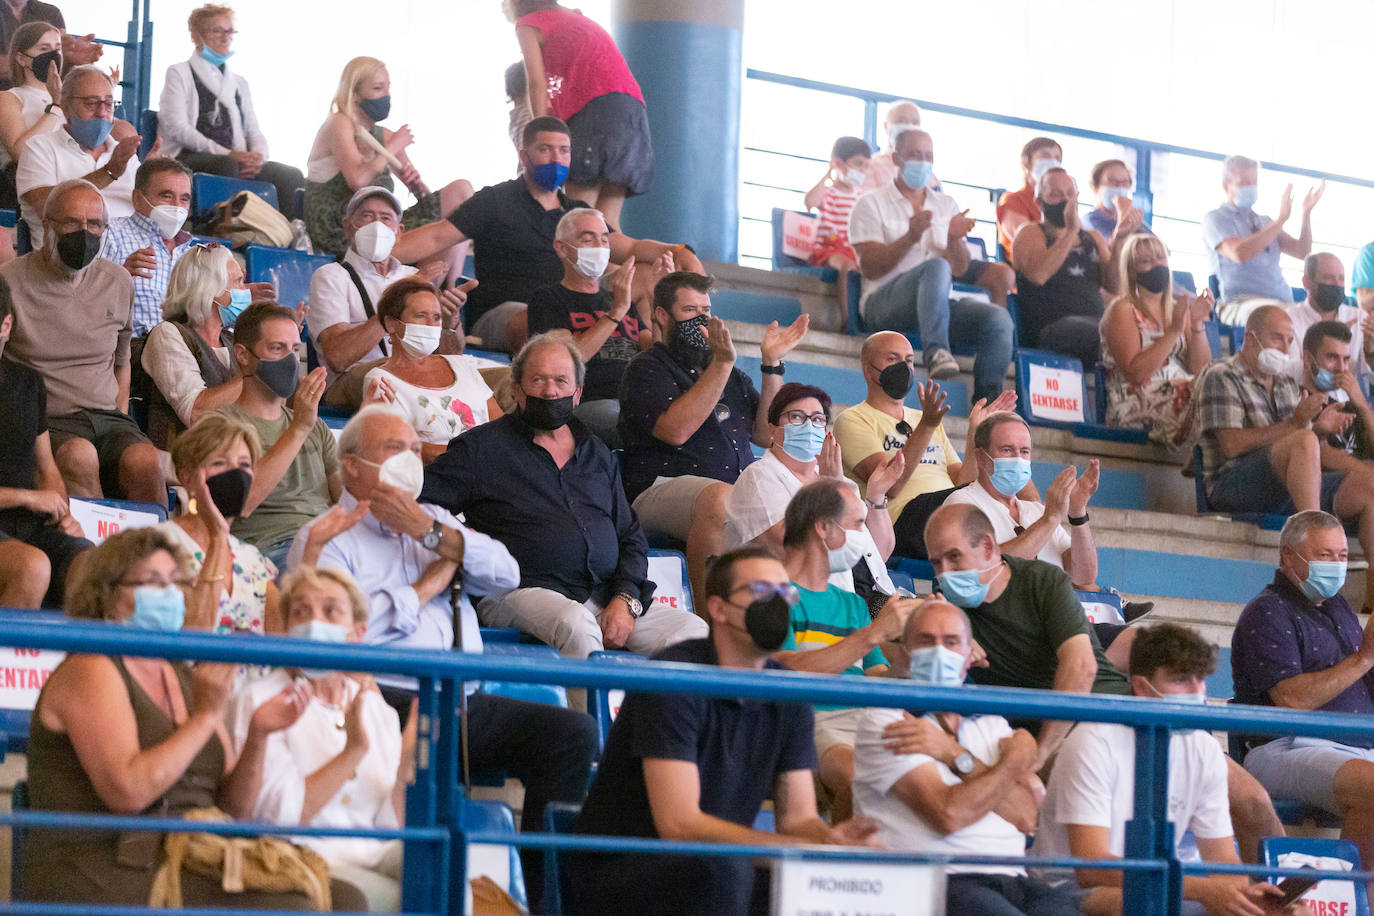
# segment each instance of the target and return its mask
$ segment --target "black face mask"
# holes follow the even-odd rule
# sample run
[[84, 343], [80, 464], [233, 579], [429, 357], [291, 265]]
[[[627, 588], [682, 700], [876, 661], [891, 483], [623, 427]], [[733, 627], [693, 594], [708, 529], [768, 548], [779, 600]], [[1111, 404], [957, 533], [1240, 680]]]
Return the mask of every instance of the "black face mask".
[[790, 604], [780, 596], [775, 595], [763, 601], [755, 601], [747, 606], [745, 616], [745, 627], [758, 649], [767, 652], [773, 652], [780, 649], [791, 629]]
[[252, 480], [252, 473], [243, 468], [236, 467], [206, 478], [206, 487], [212, 501], [223, 517], [227, 519], [236, 517], [241, 514]]
[[1042, 202], [1040, 204], [1044, 217], [1045, 223], [1052, 226], [1061, 228], [1065, 226], [1065, 209], [1067, 205], [1067, 200], [1054, 204]]
[[1313, 304], [1319, 311], [1328, 312], [1336, 310], [1346, 299], [1344, 286], [1332, 284], [1319, 284], [1313, 299]]
[[1172, 278], [1171, 272], [1167, 264], [1161, 264], [1153, 267], [1137, 275], [1137, 282], [1140, 287], [1153, 294], [1162, 293], [1169, 285]]
[[568, 423], [573, 414], [575, 408], [573, 396], [547, 399], [526, 394], [524, 406], [519, 412], [522, 419], [527, 425], [537, 430], [550, 431], [560, 429]]
[[386, 121], [390, 113], [391, 97], [388, 95], [374, 99], [358, 99], [357, 102], [361, 110], [374, 122]]
[[878, 379], [879, 386], [887, 396], [897, 400], [902, 400], [911, 389], [914, 381], [914, 377], [911, 367], [903, 361], [885, 367], [879, 374]]
[[102, 236], [83, 229], [70, 232], [57, 236], [55, 248], [58, 257], [65, 266], [74, 271], [83, 269], [95, 259], [99, 252]]
[[31, 57], [31, 68], [37, 79], [46, 83], [51, 67], [55, 66], [61, 69], [61, 50], [51, 50]]
[[676, 361], [690, 368], [703, 368], [710, 362], [710, 345], [705, 329], [709, 319], [709, 315], [699, 315], [675, 324], [666, 347]]

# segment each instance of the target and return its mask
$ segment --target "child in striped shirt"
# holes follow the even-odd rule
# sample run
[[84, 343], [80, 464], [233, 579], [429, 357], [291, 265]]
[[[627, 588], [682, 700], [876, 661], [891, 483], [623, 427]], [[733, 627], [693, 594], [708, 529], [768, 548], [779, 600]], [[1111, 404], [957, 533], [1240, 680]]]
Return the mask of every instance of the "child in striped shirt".
[[838, 295], [840, 327], [844, 327], [848, 313], [849, 272], [858, 270], [856, 255], [849, 242], [848, 229], [850, 214], [861, 192], [870, 163], [871, 149], [864, 140], [854, 137], [841, 137], [833, 144], [829, 170], [805, 196], [804, 200], [807, 210], [818, 210], [819, 220], [810, 259], [810, 265], [831, 267], [838, 271]]

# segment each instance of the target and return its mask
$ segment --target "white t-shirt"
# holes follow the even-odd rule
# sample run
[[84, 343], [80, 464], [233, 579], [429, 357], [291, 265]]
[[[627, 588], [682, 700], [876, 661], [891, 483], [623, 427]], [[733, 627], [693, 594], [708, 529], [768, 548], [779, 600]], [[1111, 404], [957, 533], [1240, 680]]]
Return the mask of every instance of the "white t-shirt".
[[[745, 468], [731, 489], [726, 506], [726, 550], [732, 550], [744, 545], [783, 519], [787, 505], [804, 483], [769, 449], [761, 458]], [[882, 557], [868, 529], [864, 527], [859, 531], [865, 542], [864, 558], [879, 590], [889, 595], [895, 592]], [[830, 575], [828, 582], [845, 591], [854, 592], [852, 572], [847, 571]]]
[[[81, 178], [109, 163], [117, 143], [112, 137], [107, 139], [98, 156], [94, 157], [84, 150], [66, 129], [57, 129], [30, 137], [22, 151], [16, 169], [16, 186], [22, 215], [29, 227], [34, 249], [41, 248], [44, 238], [42, 215], [29, 204], [25, 195], [36, 188], [53, 187], [64, 180]], [[137, 156], [132, 156], [120, 177], [99, 191], [106, 204], [109, 220], [134, 214], [132, 199], [135, 175], [140, 163]]]
[[[887, 725], [903, 718], [902, 710], [883, 708], [866, 709], [859, 721], [854, 748], [853, 781], [854, 813], [869, 816], [879, 823], [877, 838], [889, 850], [931, 853], [1021, 856], [1025, 855], [1025, 835], [1007, 820], [992, 812], [962, 829], [947, 835], [927, 825], [916, 812], [892, 793], [892, 787], [906, 774], [922, 766], [934, 763], [945, 786], [959, 785], [961, 778], [944, 764], [924, 754], [897, 754], [884, 747], [881, 733]], [[1000, 759], [1000, 741], [1014, 731], [1004, 718], [997, 716], [962, 717], [958, 731], [958, 742], [983, 763], [994, 767]], [[1023, 875], [1025, 870], [1010, 866], [950, 865], [949, 873], [967, 873]]]
[[[312, 343], [319, 352], [319, 333], [339, 323], [356, 327], [369, 319], [355, 283], [340, 263], [322, 265], [311, 277], [309, 292], [309, 314], [307, 325]], [[386, 275], [378, 274], [373, 264], [361, 256], [349, 245], [343, 261], [354, 268], [370, 298], [374, 314], [384, 289], [396, 281], [417, 274], [417, 268], [402, 264], [394, 258], [388, 258]], [[390, 354], [390, 344], [386, 355], [375, 345], [358, 362], [363, 363], [381, 359]], [[326, 366], [329, 382], [339, 375]]]
[[438, 389], [421, 387], [402, 380], [382, 366], [375, 367], [365, 375], [363, 391], [367, 391], [373, 379], [383, 377], [390, 381], [396, 393], [394, 408], [412, 426], [421, 442], [433, 444], [447, 444], [452, 438], [472, 427], [488, 422], [488, 401], [493, 395], [480, 373], [475, 358], [467, 355], [444, 355], [454, 373], [455, 381], [446, 388]]
[[[1324, 319], [1323, 315], [1316, 310], [1309, 301], [1285, 305], [1286, 310], [1293, 323], [1294, 337], [1284, 373], [1301, 382], [1303, 371], [1302, 348], [1304, 335], [1311, 326]], [[1365, 313], [1359, 307], [1341, 304], [1336, 311], [1334, 320], [1344, 323], [1356, 321], [1351, 329], [1350, 354], [1350, 368], [1357, 378], [1371, 371], [1364, 354], [1361, 322]]]
[[[1066, 824], [1075, 824], [1110, 828], [1109, 850], [1113, 856], [1124, 856], [1126, 823], [1133, 818], [1134, 801], [1135, 733], [1129, 726], [1103, 723], [1082, 723], [1072, 730], [1061, 747], [1048, 784], [1031, 853], [1036, 856], [1071, 856]], [[1233, 836], [1228, 804], [1228, 777], [1221, 747], [1208, 731], [1174, 731], [1169, 747], [1169, 821], [1174, 825], [1176, 853], [1181, 861], [1197, 861], [1196, 848], [1180, 845], [1186, 831], [1203, 840]], [[1074, 878], [1071, 870], [1045, 870], [1041, 877], [1056, 884]]]
[[[984, 488], [980, 481], [976, 481], [952, 494], [946, 500], [946, 504], [970, 504], [982, 510], [992, 524], [997, 542], [1001, 545], [1017, 536], [1014, 522], [1007, 507]], [[1050, 539], [1035, 558], [1063, 570], [1063, 553], [1071, 548], [1070, 536], [1062, 525], [1056, 527]], [[1042, 517], [1045, 511], [1043, 503], [1026, 501], [1018, 498], [1021, 528], [1028, 528]]]
[[[849, 238], [852, 246], [867, 242], [893, 243], [907, 232], [915, 209], [894, 183], [860, 197], [850, 215]], [[929, 259], [940, 256], [947, 240], [950, 220], [961, 211], [949, 195], [927, 188], [924, 209], [932, 212], [932, 222], [927, 230], [890, 271], [875, 279], [863, 278], [863, 290], [860, 306], [861, 313], [871, 292]]]

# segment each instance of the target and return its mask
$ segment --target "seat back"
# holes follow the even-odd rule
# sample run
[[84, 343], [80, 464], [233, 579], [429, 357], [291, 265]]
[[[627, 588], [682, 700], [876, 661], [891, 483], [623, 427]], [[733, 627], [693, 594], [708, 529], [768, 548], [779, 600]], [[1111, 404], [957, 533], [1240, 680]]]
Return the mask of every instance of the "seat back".
[[776, 270], [809, 266], [809, 257], [819, 220], [816, 215], [774, 207], [771, 212], [772, 220], [772, 268]]
[[[596, 723], [600, 748], [604, 747], [614, 720], [618, 714], [625, 697], [625, 691], [619, 688], [601, 687], [588, 687], [587, 692], [587, 711]], [[644, 656], [624, 651], [594, 651], [588, 655], [588, 661], [606, 664], [624, 665], [643, 664], [649, 663], [649, 659]]]
[[[517, 847], [486, 844], [473, 844], [468, 847], [467, 872], [469, 883], [466, 893], [470, 895], [470, 882], [471, 878], [485, 874], [501, 885], [522, 908], [528, 908], [525, 881]], [[516, 832], [514, 818], [510, 807], [498, 801], [475, 801], [468, 799], [463, 802], [462, 831], [495, 831], [515, 837]], [[473, 912], [470, 898], [463, 912]]]
[[[12, 828], [11, 851], [11, 863], [10, 900], [22, 900], [26, 897], [21, 887], [22, 865], [26, 831], [24, 827], [17, 825]], [[21, 779], [14, 784], [11, 796], [11, 810], [15, 812], [29, 810], [30, 806], [26, 780]]]
[[[524, 683], [488, 680], [483, 682], [482, 688], [484, 693], [530, 702], [543, 703], [568, 708], [567, 690], [563, 685]], [[549, 646], [518, 643], [497, 642], [483, 645], [485, 655], [521, 656], [537, 658], [558, 658], [558, 652]]]
[[146, 161], [151, 150], [157, 139], [158, 127], [158, 111], [149, 109], [145, 109], [140, 116], [138, 129], [140, 136], [140, 140], [137, 155], [140, 162]]
[[[552, 916], [560, 916], [563, 912], [561, 900], [562, 892], [560, 869], [561, 852], [551, 851], [544, 856], [545, 865], [544, 912]], [[577, 818], [580, 812], [580, 806], [565, 802], [554, 802], [547, 803], [544, 812], [544, 821], [543, 828], [545, 832], [557, 834], [567, 834], [573, 832]]]
[[1027, 422], [1035, 425], [1062, 426], [1085, 423], [1089, 420], [1086, 411], [1083, 370], [1078, 359], [1044, 351], [1024, 348], [1017, 351], [1016, 364], [1017, 410]]
[[1123, 602], [1120, 595], [1109, 591], [1074, 590], [1087, 618], [1090, 623], [1124, 624], [1122, 609]]
[[154, 526], [169, 519], [167, 510], [159, 504], [117, 500], [74, 497], [69, 500], [71, 515], [81, 524], [86, 538], [97, 544], [120, 530]]
[[692, 593], [685, 557], [680, 551], [659, 548], [649, 548], [648, 578], [657, 585], [653, 601], [654, 605], [695, 614], [694, 597]]
[[987, 245], [984, 240], [980, 238], [970, 236], [965, 238], [965, 243], [971, 260], [978, 261], [988, 261]]
[[[1361, 870], [1359, 851], [1353, 842], [1346, 840], [1312, 837], [1267, 837], [1260, 840], [1261, 855], [1265, 864], [1281, 867], [1339, 867], [1335, 862], [1347, 863], [1355, 871]], [[1333, 880], [1320, 881], [1304, 898], [1315, 912], [1350, 914], [1354, 916], [1371, 916], [1367, 892], [1364, 882]], [[1328, 863], [1317, 863], [1319, 859], [1336, 860]], [[1274, 877], [1271, 882], [1277, 884], [1283, 879]]]
[[1174, 270], [1172, 274], [1174, 284], [1181, 287], [1191, 293], [1196, 293], [1195, 281], [1192, 273], [1188, 271]]
[[199, 219], [215, 206], [233, 197], [239, 192], [245, 190], [252, 191], [272, 206], [279, 209], [279, 203], [276, 187], [269, 183], [199, 172], [194, 172], [192, 178], [192, 209], [193, 219]]
[[1203, 323], [1211, 357], [1214, 361], [1224, 358], [1226, 354], [1223, 348], [1220, 322], [1216, 320], [1208, 320]]
[[334, 258], [327, 255], [311, 254], [290, 249], [259, 245], [249, 245], [244, 248], [246, 282], [271, 282], [276, 286], [277, 301], [283, 305], [293, 308], [308, 299], [311, 276], [321, 267], [333, 262]]

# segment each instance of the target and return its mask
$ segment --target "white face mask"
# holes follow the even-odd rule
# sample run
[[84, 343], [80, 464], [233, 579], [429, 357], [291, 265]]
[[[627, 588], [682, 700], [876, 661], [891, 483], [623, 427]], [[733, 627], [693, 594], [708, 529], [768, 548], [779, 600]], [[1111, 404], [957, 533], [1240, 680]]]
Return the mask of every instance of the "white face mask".
[[400, 341], [401, 346], [412, 358], [421, 359], [433, 353], [437, 348], [440, 342], [442, 330], [441, 326], [405, 323], [404, 337]]
[[864, 170], [858, 169], [847, 169], [844, 178], [845, 182], [854, 187], [860, 187], [865, 183], [867, 174]]
[[157, 205], [152, 208], [150, 218], [156, 225], [160, 235], [164, 240], [173, 238], [179, 233], [188, 216], [188, 210], [179, 206], [165, 205]]
[[1267, 374], [1272, 375], [1280, 374], [1285, 370], [1288, 359], [1288, 354], [1281, 350], [1274, 348], [1263, 348], [1258, 355], [1257, 360], [1260, 369]]
[[424, 480], [424, 467], [420, 458], [414, 451], [406, 450], [394, 454], [381, 463], [372, 462], [358, 457], [361, 462], [379, 469], [378, 482], [392, 486], [414, 498], [418, 497], [422, 489]]
[[1062, 163], [1057, 160], [1041, 158], [1032, 162], [1032, 176], [1037, 183], [1044, 173], [1054, 168], [1062, 168]]
[[863, 557], [868, 543], [861, 531], [845, 529], [845, 543], [838, 548], [827, 548], [830, 573], [838, 573], [851, 570]]
[[575, 268], [580, 274], [589, 279], [599, 279], [605, 272], [609, 263], [610, 252], [608, 247], [585, 247], [576, 249], [577, 257]]
[[375, 220], [357, 229], [354, 234], [353, 245], [356, 251], [365, 259], [374, 263], [384, 261], [389, 257], [396, 240], [395, 232], [380, 221]]

